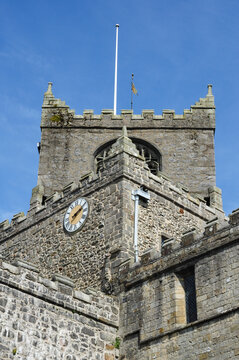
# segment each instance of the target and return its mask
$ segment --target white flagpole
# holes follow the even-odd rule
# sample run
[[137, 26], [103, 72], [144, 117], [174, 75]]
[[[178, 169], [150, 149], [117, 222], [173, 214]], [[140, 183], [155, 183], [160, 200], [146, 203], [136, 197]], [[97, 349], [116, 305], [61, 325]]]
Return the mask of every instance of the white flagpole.
[[118, 57], [118, 32], [119, 24], [114, 25], [116, 26], [116, 44], [115, 61], [115, 76], [114, 93], [114, 115], [116, 115], [117, 96], [117, 73]]

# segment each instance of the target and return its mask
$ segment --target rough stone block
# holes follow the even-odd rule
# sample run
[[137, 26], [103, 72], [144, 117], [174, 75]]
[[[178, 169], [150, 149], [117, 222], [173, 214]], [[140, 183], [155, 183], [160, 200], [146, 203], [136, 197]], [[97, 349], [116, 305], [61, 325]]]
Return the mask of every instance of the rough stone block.
[[238, 225], [239, 223], [239, 208], [235, 210], [229, 215], [229, 223], [232, 225]]
[[11, 221], [11, 225], [13, 225], [19, 222], [20, 219], [25, 218], [26, 218], [24, 212], [20, 212], [16, 214], [13, 216], [13, 217]]
[[78, 299], [86, 303], [91, 303], [92, 301], [92, 300], [91, 296], [80, 291], [75, 290], [73, 294], [74, 298]]
[[42, 185], [38, 185], [32, 189], [32, 196], [30, 201], [30, 205], [31, 207], [41, 205], [42, 203], [43, 198], [44, 194], [44, 187]]
[[58, 282], [66, 285], [72, 287], [74, 287], [74, 282], [69, 277], [61, 275], [62, 274], [55, 274], [52, 276], [52, 280], [54, 281], [58, 281]]
[[209, 236], [215, 234], [218, 229], [219, 225], [218, 218], [215, 218], [210, 221], [206, 223], [208, 224], [205, 227], [204, 235], [207, 236]]
[[210, 186], [208, 191], [209, 191], [210, 202], [210, 206], [214, 207], [218, 209], [223, 209], [222, 200], [222, 193], [221, 189], [215, 186]]
[[14, 265], [27, 269], [36, 273], [39, 273], [39, 270], [33, 263], [29, 262], [19, 259], [17, 259], [14, 263]]
[[0, 230], [4, 229], [10, 226], [9, 220], [7, 219], [8, 220], [4, 220], [4, 221], [0, 223]]
[[141, 255], [141, 262], [142, 264], [146, 264], [158, 258], [159, 258], [160, 255], [158, 251], [155, 250], [157, 249], [150, 249], [146, 251]]
[[169, 238], [171, 239], [166, 239], [163, 244], [162, 247], [161, 251], [161, 255], [164, 256], [169, 255], [173, 250], [176, 244], [176, 240], [173, 238]]
[[186, 246], [190, 245], [195, 241], [196, 233], [196, 229], [194, 228], [192, 229], [191, 229], [187, 231], [182, 234], [181, 243], [182, 246]]
[[18, 275], [20, 274], [20, 269], [17, 267], [8, 263], [4, 262], [2, 262], [2, 268], [9, 271], [9, 272], [13, 274]]

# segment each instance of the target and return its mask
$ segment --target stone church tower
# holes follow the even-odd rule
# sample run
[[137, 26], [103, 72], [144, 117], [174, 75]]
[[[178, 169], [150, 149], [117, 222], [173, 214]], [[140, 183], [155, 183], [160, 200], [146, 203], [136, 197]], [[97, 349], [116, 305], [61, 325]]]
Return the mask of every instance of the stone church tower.
[[208, 94], [180, 116], [172, 110], [163, 110], [163, 115], [155, 115], [153, 110], [143, 110], [141, 115], [135, 115], [132, 110], [122, 110], [120, 115], [114, 115], [112, 110], [103, 110], [99, 116], [86, 109], [82, 115], [77, 115], [62, 101], [54, 97], [50, 83], [44, 96], [41, 124], [42, 136], [39, 150], [40, 154], [37, 186], [33, 189], [28, 214], [16, 214], [9, 225], [8, 220], [0, 224], [0, 318], [0, 353], [3, 359], [65, 359], [69, 360], [158, 359], [239, 359], [238, 336], [239, 332], [238, 305], [238, 256], [239, 210], [234, 211], [227, 219], [222, 209], [221, 190], [216, 187], [214, 152], [215, 110], [212, 86], [208, 84]]

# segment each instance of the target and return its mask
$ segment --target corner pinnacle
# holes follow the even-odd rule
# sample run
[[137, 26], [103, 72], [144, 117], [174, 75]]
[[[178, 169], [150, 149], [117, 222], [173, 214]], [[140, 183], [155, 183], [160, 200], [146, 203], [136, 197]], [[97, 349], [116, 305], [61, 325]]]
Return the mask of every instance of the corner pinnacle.
[[212, 92], [212, 84], [208, 84], [207, 88], [208, 86], [208, 92], [207, 96], [212, 96], [213, 95]]
[[52, 96], [53, 95], [52, 91], [52, 87], [53, 83], [52, 82], [48, 82], [48, 88], [44, 95], [49, 96], [49, 95]]

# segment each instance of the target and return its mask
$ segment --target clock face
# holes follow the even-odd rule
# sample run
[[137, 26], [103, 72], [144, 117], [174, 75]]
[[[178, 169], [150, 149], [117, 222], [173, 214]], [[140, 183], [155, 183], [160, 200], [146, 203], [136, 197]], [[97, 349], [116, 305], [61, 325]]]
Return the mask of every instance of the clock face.
[[63, 223], [64, 225], [65, 230], [70, 233], [73, 233], [77, 231], [81, 228], [85, 221], [87, 217], [89, 208], [88, 203], [85, 198], [80, 198], [71, 203], [71, 204], [67, 210], [66, 214], [65, 214]]

